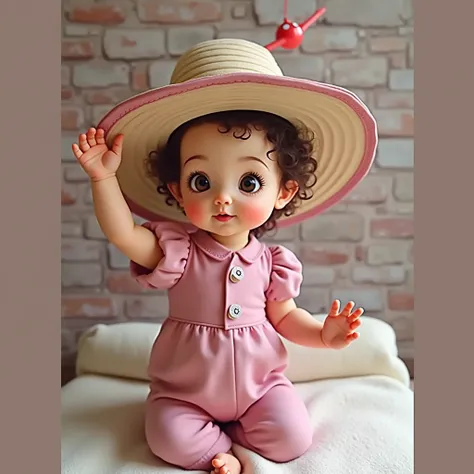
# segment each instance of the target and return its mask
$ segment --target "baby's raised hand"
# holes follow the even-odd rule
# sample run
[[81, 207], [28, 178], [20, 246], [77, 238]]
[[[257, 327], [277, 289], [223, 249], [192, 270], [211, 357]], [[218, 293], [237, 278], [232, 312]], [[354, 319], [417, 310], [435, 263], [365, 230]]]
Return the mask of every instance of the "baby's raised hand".
[[79, 135], [79, 146], [75, 142], [72, 146], [73, 153], [84, 170], [92, 180], [97, 181], [105, 179], [114, 176], [120, 164], [122, 151], [123, 135], [119, 135], [114, 139], [111, 150], [107, 145], [104, 138], [104, 131], [101, 129], [90, 128], [87, 133]]
[[321, 334], [322, 341], [328, 348], [339, 349], [346, 347], [353, 341], [357, 339], [359, 335], [355, 331], [361, 324], [360, 317], [364, 312], [362, 308], [359, 308], [352, 312], [355, 305], [353, 302], [348, 303], [345, 307], [343, 311], [339, 313], [340, 307], [340, 302], [336, 299], [332, 304], [330, 312], [324, 322]]

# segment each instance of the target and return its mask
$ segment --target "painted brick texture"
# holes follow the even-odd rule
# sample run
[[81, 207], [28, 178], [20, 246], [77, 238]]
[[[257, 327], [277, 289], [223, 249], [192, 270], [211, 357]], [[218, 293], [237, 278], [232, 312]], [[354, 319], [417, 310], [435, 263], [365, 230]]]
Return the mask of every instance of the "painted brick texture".
[[[324, 81], [332, 81], [357, 93], [368, 105], [379, 122], [380, 143], [374, 168], [364, 182], [338, 205], [322, 215], [291, 229], [286, 229], [266, 239], [286, 245], [295, 252], [304, 264], [304, 285], [298, 303], [310, 311], [326, 311], [332, 298], [352, 299], [366, 308], [367, 314], [390, 322], [407, 353], [412, 352], [414, 311], [413, 262], [414, 228], [413, 206], [414, 128], [414, 64], [412, 2], [408, 0], [358, 0], [356, 10], [352, 0], [326, 0], [327, 13], [323, 24], [310, 28], [300, 49], [293, 52], [278, 50], [275, 54], [285, 74]], [[106, 241], [94, 216], [88, 178], [75, 162], [70, 149], [79, 131], [93, 125], [115, 104], [140, 91], [166, 84], [179, 55], [194, 42], [219, 37], [245, 38], [264, 44], [273, 40], [276, 25], [282, 18], [283, 0], [105, 0], [101, 1], [63, 0], [62, 64], [61, 68], [62, 126], [61, 164], [63, 171], [62, 191], [62, 350], [65, 360], [71, 360], [79, 334], [93, 324], [132, 320], [159, 321], [167, 315], [166, 293], [142, 290], [128, 275], [128, 260]], [[289, 15], [296, 20], [304, 19], [320, 3], [313, 0], [289, 0]]]

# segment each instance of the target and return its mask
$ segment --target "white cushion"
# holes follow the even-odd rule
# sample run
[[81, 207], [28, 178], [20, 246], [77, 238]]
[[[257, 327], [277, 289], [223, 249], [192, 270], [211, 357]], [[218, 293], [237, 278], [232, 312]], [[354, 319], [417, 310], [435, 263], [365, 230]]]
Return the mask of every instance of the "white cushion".
[[[409, 374], [405, 365], [398, 357], [395, 332], [389, 324], [378, 319], [362, 317], [362, 324], [358, 330], [360, 338], [344, 349], [340, 350], [306, 348], [283, 340], [288, 351], [289, 363], [286, 374], [293, 383], [325, 379], [371, 375], [386, 375], [409, 385]], [[77, 374], [99, 374], [148, 381], [147, 368], [152, 345], [162, 325], [156, 323], [129, 322], [107, 325], [99, 324], [86, 331], [79, 340], [76, 368]], [[316, 319], [323, 320], [327, 315], [315, 315]]]

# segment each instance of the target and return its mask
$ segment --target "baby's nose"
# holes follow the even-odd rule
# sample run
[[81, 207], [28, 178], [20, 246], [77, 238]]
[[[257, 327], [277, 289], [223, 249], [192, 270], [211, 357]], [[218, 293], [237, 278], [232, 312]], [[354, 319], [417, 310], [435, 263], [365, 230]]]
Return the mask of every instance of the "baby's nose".
[[232, 198], [229, 192], [221, 191], [215, 196], [215, 205], [228, 205], [232, 203]]

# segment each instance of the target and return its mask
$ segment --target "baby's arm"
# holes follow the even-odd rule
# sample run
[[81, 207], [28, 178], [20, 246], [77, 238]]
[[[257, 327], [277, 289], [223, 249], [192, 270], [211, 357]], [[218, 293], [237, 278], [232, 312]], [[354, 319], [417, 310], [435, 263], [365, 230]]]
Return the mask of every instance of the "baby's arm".
[[349, 302], [340, 313], [340, 303], [337, 299], [332, 303], [330, 311], [323, 324], [305, 310], [297, 307], [293, 299], [281, 302], [267, 302], [267, 317], [279, 334], [290, 341], [300, 345], [316, 348], [326, 347], [336, 349], [342, 349], [358, 338], [359, 334], [354, 331], [361, 325], [360, 317], [363, 313], [363, 308], [358, 308], [353, 312], [354, 302]]
[[115, 139], [111, 149], [105, 144], [104, 131], [91, 128], [87, 133], [79, 136], [79, 145], [73, 144], [73, 151], [80, 164], [91, 179], [91, 183], [95, 214], [101, 228], [107, 239], [132, 261], [148, 269], [154, 269], [163, 257], [163, 253], [154, 234], [149, 230], [135, 223], [131, 212], [122, 194], [115, 174], [121, 162], [123, 135], [119, 135]]
[[99, 224], [107, 239], [132, 261], [151, 270], [155, 268], [163, 257], [163, 253], [154, 234], [143, 226], [135, 224], [133, 217], [121, 191], [116, 176], [111, 177], [97, 181], [91, 181], [95, 213]]
[[297, 307], [293, 298], [282, 302], [278, 302], [268, 301], [266, 308], [268, 318], [278, 333], [286, 339], [299, 345], [318, 348], [321, 347], [326, 347], [321, 337], [322, 333], [323, 323], [313, 318], [311, 314], [305, 310]]

